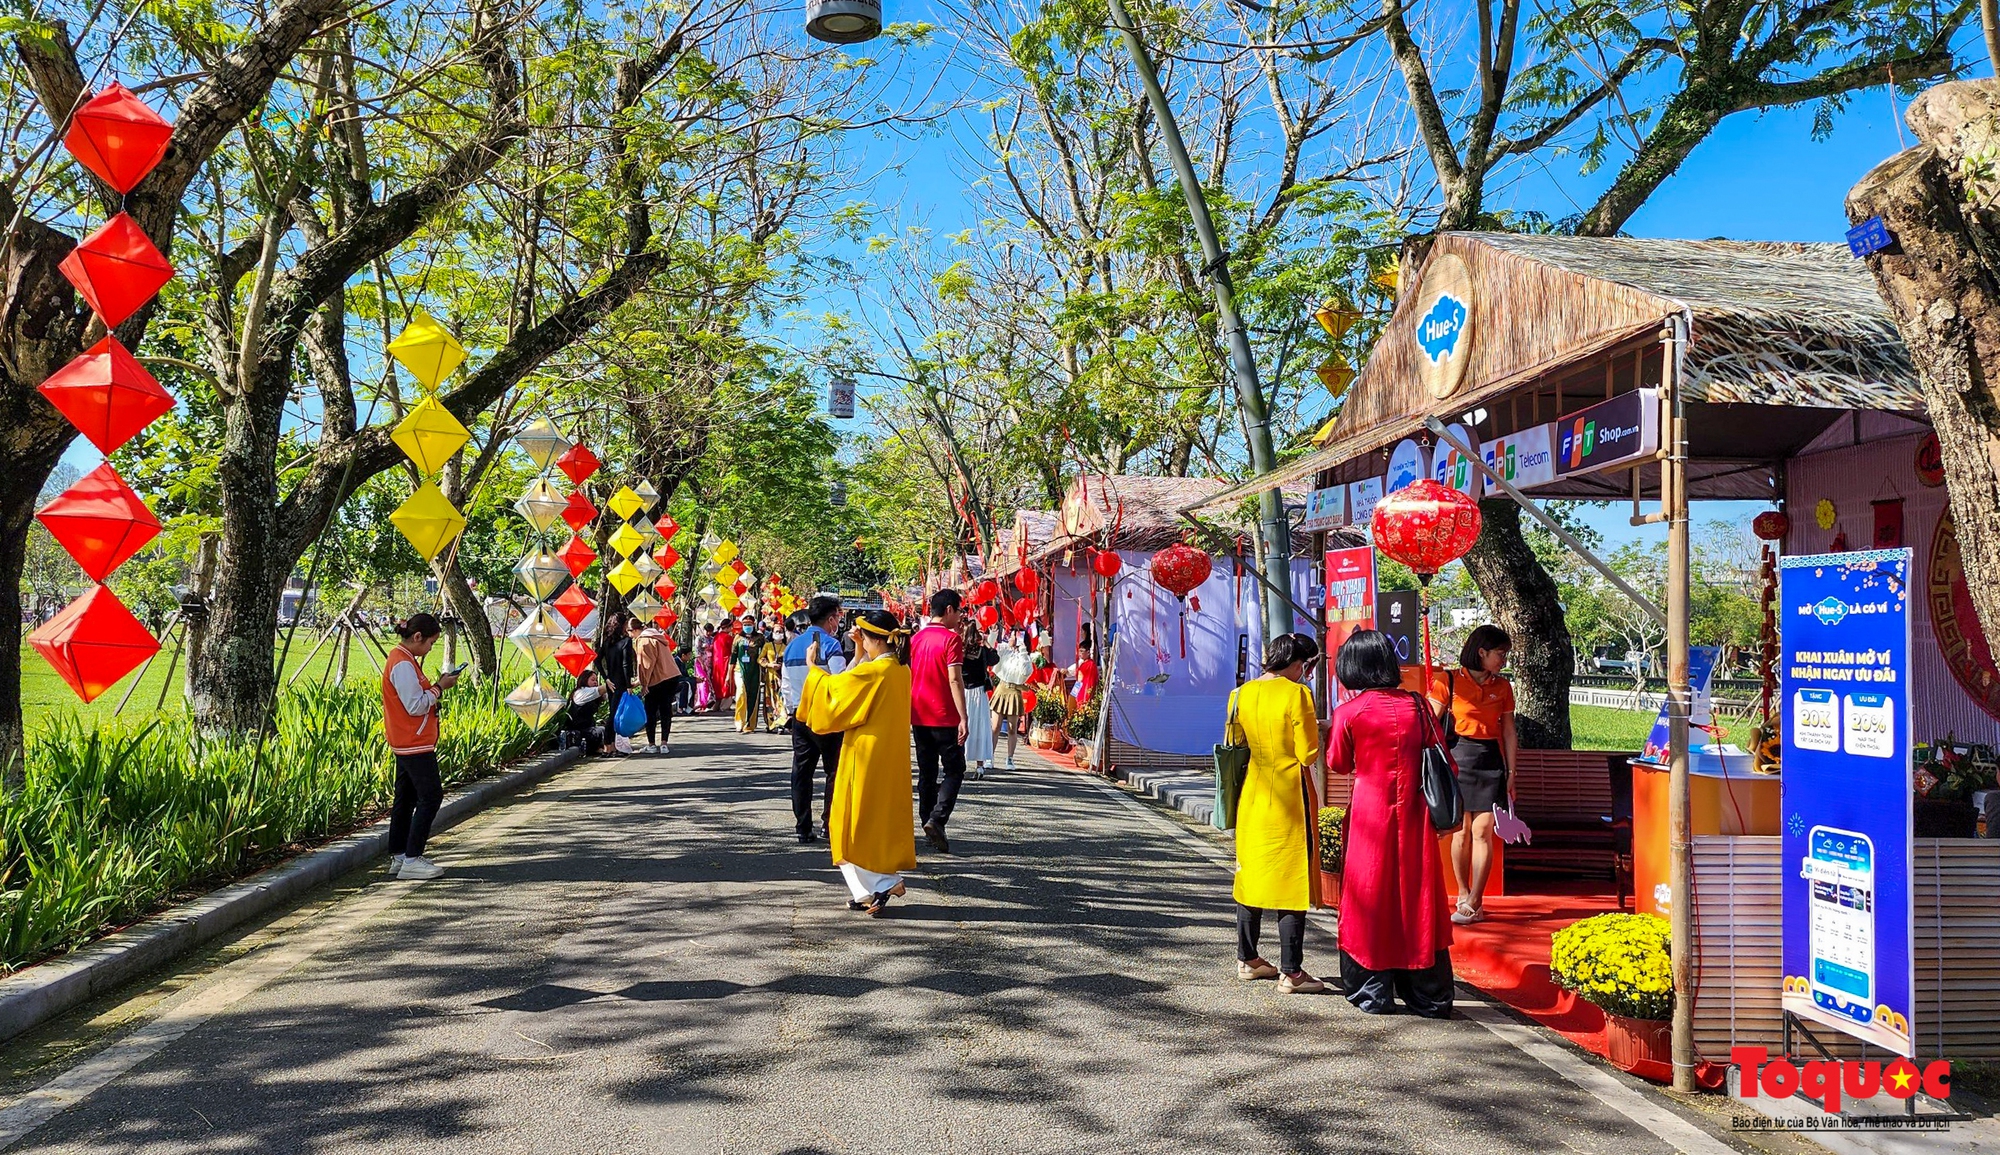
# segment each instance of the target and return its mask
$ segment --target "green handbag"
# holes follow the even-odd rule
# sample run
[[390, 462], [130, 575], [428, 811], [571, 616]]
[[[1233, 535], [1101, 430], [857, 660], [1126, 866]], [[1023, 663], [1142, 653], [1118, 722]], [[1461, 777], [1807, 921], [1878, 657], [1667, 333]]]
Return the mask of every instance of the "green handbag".
[[1213, 746], [1214, 776], [1214, 800], [1212, 823], [1218, 830], [1229, 830], [1235, 827], [1237, 810], [1251, 757], [1251, 751], [1246, 742], [1231, 742], [1241, 736], [1236, 717], [1237, 694], [1233, 691], [1229, 700], [1229, 712], [1225, 728], [1224, 741]]

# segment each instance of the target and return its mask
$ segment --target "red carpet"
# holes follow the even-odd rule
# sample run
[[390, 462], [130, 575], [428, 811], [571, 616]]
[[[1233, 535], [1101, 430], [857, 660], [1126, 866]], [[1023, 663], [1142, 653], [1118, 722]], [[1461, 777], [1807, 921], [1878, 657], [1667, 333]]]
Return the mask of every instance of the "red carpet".
[[[1459, 978], [1594, 1053], [1604, 1055], [1608, 1051], [1602, 1010], [1553, 984], [1550, 975], [1551, 935], [1578, 920], [1619, 909], [1615, 894], [1582, 884], [1530, 883], [1531, 888], [1543, 892], [1487, 898], [1485, 905], [1489, 918], [1479, 924], [1453, 927], [1452, 965]], [[1638, 1072], [1664, 1082], [1671, 1074], [1664, 1066], [1659, 1072]]]

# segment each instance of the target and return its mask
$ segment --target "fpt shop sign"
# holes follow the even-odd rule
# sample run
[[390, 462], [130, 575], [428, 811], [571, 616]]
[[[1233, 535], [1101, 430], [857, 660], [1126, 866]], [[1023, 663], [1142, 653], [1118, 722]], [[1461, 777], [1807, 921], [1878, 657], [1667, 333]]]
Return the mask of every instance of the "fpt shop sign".
[[1824, 1024], [1906, 1057], [1914, 1054], [1913, 787], [1910, 734], [1910, 549], [1787, 557], [1780, 561], [1779, 591], [1783, 702], [1782, 799], [1782, 1008], [1796, 1017]]
[[1659, 403], [1657, 390], [1643, 389], [1619, 395], [1555, 421], [1556, 452], [1555, 471], [1558, 476], [1574, 476], [1632, 464], [1657, 452], [1659, 445]]

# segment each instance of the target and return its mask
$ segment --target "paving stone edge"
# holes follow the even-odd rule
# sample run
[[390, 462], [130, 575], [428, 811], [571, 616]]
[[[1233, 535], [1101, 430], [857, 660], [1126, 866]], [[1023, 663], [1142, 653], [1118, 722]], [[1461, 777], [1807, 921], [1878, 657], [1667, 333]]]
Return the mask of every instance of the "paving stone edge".
[[[9, 1040], [93, 998], [157, 968], [314, 889], [370, 863], [387, 851], [386, 817], [357, 832], [155, 916], [75, 952], [0, 980], [0, 1043]], [[446, 796], [433, 828], [443, 831], [501, 799], [537, 783], [583, 757], [580, 749], [553, 752], [510, 772], [484, 778]]]
[[1214, 785], [1212, 775], [1179, 771], [1147, 770], [1114, 766], [1113, 778], [1204, 825], [1211, 824], [1213, 819]]

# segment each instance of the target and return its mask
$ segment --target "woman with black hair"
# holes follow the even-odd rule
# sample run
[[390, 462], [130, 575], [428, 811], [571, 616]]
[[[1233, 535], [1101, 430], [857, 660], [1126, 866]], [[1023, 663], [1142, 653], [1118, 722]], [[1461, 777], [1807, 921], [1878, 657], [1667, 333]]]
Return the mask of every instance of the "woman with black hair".
[[1486, 624], [1471, 631], [1460, 652], [1460, 670], [1442, 669], [1434, 675], [1429, 695], [1440, 712], [1449, 716], [1455, 738], [1451, 751], [1458, 770], [1466, 820], [1452, 836], [1451, 857], [1459, 898], [1451, 921], [1461, 925], [1484, 921], [1483, 894], [1491, 869], [1495, 836], [1495, 807], [1503, 803], [1512, 811], [1513, 791], [1509, 769], [1516, 759], [1515, 700], [1511, 682], [1501, 674], [1511, 651], [1511, 637], [1498, 625]]
[[897, 643], [904, 632], [893, 614], [878, 608], [857, 612], [852, 632], [857, 660], [840, 674], [830, 674], [815, 664], [807, 674], [798, 715], [814, 734], [843, 734], [837, 772], [832, 778], [828, 835], [832, 857], [851, 889], [850, 909], [881, 917], [892, 898], [906, 892], [901, 874], [915, 867], [911, 748], [911, 673], [897, 658]]
[[445, 670], [434, 684], [423, 672], [423, 661], [442, 631], [435, 615], [419, 612], [394, 625], [400, 642], [388, 652], [381, 681], [385, 735], [394, 757], [396, 773], [388, 837], [391, 877], [416, 881], [436, 878], [444, 869], [422, 856], [443, 795], [436, 749], [439, 740], [441, 691], [457, 683], [457, 670]]
[[1451, 929], [1439, 867], [1437, 843], [1419, 782], [1422, 751], [1438, 732], [1435, 717], [1422, 697], [1399, 688], [1401, 677], [1395, 644], [1379, 630], [1358, 630], [1343, 644], [1336, 660], [1336, 677], [1354, 696], [1335, 710], [1330, 721], [1327, 764], [1330, 773], [1353, 775], [1340, 899], [1340, 962], [1342, 987], [1350, 1002], [1367, 1013], [1393, 1014], [1398, 998], [1414, 1013], [1435, 1018], [1449, 1018], [1454, 993], [1450, 957]]
[[[1316, 709], [1307, 680], [1320, 652], [1316, 640], [1298, 632], [1275, 638], [1265, 649], [1262, 676], [1239, 687], [1229, 698], [1228, 740], [1247, 745], [1252, 753], [1236, 814], [1237, 869], [1233, 889], [1237, 905], [1239, 979], [1277, 979], [1282, 993], [1319, 993], [1327, 986], [1303, 970], [1303, 935], [1310, 898], [1307, 791], [1318, 797], [1320, 748]], [[1267, 910], [1278, 914], [1280, 965], [1273, 967], [1257, 952], [1263, 916]]]

